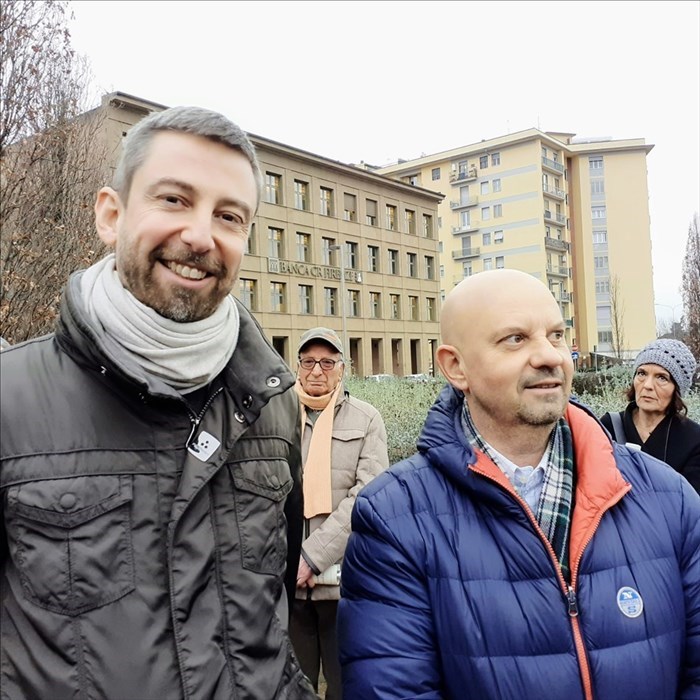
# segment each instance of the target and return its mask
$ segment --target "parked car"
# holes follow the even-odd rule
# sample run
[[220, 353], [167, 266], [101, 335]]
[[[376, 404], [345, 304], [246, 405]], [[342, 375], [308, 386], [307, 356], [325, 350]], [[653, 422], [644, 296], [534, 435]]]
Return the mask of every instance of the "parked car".
[[386, 374], [377, 374], [373, 375], [370, 375], [366, 377], [367, 380], [380, 382], [385, 381], [390, 381], [395, 379], [394, 375]]
[[410, 374], [405, 376], [404, 379], [408, 381], [415, 382], [429, 382], [433, 380], [433, 377], [425, 373], [419, 373], [415, 374]]

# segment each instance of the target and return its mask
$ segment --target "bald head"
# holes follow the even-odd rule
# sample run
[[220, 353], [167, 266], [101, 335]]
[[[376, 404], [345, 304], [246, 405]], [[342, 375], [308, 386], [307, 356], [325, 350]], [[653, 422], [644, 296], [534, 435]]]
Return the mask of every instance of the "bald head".
[[460, 345], [463, 337], [470, 335], [475, 327], [481, 321], [493, 320], [494, 317], [504, 317], [510, 313], [518, 313], [533, 306], [549, 308], [561, 318], [560, 312], [552, 294], [543, 283], [527, 273], [512, 269], [499, 269], [479, 273], [463, 279], [447, 296], [441, 310], [441, 334], [443, 343], [449, 345]]

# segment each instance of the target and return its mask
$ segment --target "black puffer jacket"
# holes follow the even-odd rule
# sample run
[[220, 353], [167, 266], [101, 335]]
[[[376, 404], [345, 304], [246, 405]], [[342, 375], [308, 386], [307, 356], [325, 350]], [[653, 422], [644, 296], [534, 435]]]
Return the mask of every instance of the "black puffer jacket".
[[24, 698], [143, 699], [315, 698], [295, 659], [287, 635], [288, 601], [283, 584], [286, 564], [292, 589], [299, 556], [302, 516], [300, 483], [299, 412], [291, 372], [265, 339], [254, 319], [239, 305], [241, 324], [238, 345], [198, 418], [174, 390], [130, 365], [107, 338], [98, 336], [82, 315], [75, 274], [69, 284], [56, 334], [11, 348], [1, 353], [0, 558], [0, 695], [3, 700]]

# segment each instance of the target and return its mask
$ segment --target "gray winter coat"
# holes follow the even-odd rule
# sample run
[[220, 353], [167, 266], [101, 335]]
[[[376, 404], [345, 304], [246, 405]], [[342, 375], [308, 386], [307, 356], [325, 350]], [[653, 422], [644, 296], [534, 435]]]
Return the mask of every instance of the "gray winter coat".
[[3, 700], [25, 698], [131, 700], [314, 698], [300, 670], [287, 636], [288, 602], [284, 587], [286, 566], [292, 587], [300, 550], [302, 513], [300, 484], [299, 411], [290, 371], [265, 339], [255, 321], [240, 304], [241, 327], [236, 351], [197, 416], [177, 392], [130, 363], [106, 337], [99, 336], [83, 315], [75, 274], [69, 283], [56, 334], [14, 347], [1, 353], [0, 554], [0, 696]]

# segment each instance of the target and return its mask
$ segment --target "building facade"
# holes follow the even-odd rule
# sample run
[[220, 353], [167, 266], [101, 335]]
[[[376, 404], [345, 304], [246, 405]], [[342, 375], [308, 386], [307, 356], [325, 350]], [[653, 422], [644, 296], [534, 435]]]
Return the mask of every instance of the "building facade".
[[546, 133], [532, 129], [377, 169], [380, 173], [398, 178], [405, 183], [449, 192], [438, 208], [441, 297], [466, 276], [485, 270], [505, 267], [524, 270], [546, 283], [559, 303], [567, 325], [567, 338], [579, 366], [590, 366], [612, 359], [629, 359], [655, 336], [655, 326], [646, 158], [652, 147], [642, 140], [578, 139], [571, 133]]
[[[290, 366], [295, 366], [297, 342], [306, 330], [315, 326], [333, 327], [343, 338], [351, 372], [360, 376], [379, 374], [402, 375], [432, 372], [439, 335], [440, 285], [438, 275], [437, 207], [444, 195], [376, 173], [335, 161], [249, 133], [256, 148], [264, 180], [262, 203], [252, 226], [235, 294], [255, 315], [268, 339]], [[103, 97], [106, 136], [116, 163], [122, 136], [145, 115], [166, 107], [122, 93], [112, 93]]]

